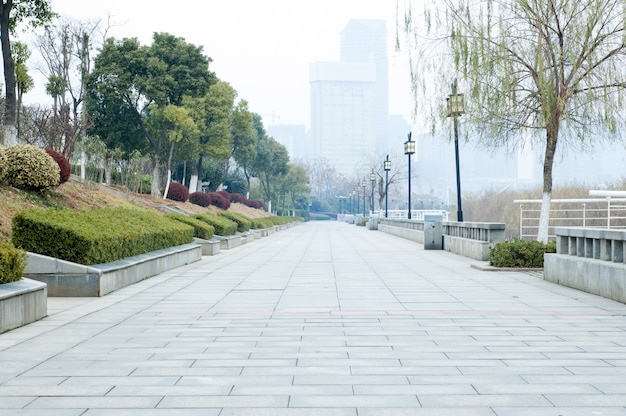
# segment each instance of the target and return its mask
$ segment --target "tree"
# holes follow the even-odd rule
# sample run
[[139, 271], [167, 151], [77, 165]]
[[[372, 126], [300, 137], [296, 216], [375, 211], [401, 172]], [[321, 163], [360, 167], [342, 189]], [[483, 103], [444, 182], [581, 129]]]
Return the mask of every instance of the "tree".
[[14, 42], [13, 47], [15, 58], [15, 74], [17, 93], [17, 107], [16, 116], [17, 138], [20, 139], [20, 130], [21, 116], [23, 104], [23, 94], [29, 92], [34, 86], [34, 81], [28, 72], [28, 69], [25, 62], [30, 58], [31, 53], [26, 44], [19, 42]]
[[16, 115], [17, 111], [15, 62], [11, 49], [10, 35], [14, 34], [18, 23], [25, 22], [31, 27], [35, 28], [44, 24], [55, 16], [51, 9], [49, 0], [24, 0], [20, 1], [8, 0], [0, 0], [0, 40], [2, 51], [5, 87], [4, 135], [3, 139], [5, 143], [11, 143], [15, 141], [16, 133]]
[[196, 173], [200, 179], [203, 175], [202, 169], [204, 158], [208, 157], [219, 163], [225, 163], [230, 156], [231, 140], [230, 124], [236, 92], [227, 82], [218, 80], [208, 88], [205, 95], [201, 97], [186, 99], [185, 104], [191, 110], [190, 115], [195, 120], [199, 130], [199, 152], [195, 163]]
[[[438, 7], [441, 2], [432, 2], [425, 14], [424, 27], [418, 24], [411, 9], [406, 12], [404, 29], [411, 54], [413, 87], [416, 103], [428, 101], [418, 97], [434, 85], [438, 88], [447, 87], [459, 77], [461, 89], [467, 92], [466, 106], [469, 122], [479, 136], [493, 145], [506, 144], [529, 136], [538, 139], [544, 149], [543, 174], [543, 193], [538, 240], [547, 242], [552, 184], [552, 171], [558, 144], [570, 137], [584, 140], [593, 134], [617, 132], [623, 125], [623, 108], [626, 54], [625, 34], [626, 10], [623, 3], [612, 0], [445, 0], [445, 11]], [[431, 108], [429, 113], [443, 119], [443, 99], [437, 99], [438, 109]]]
[[235, 161], [241, 169], [245, 177], [247, 186], [245, 191], [250, 192], [250, 181], [251, 177], [250, 170], [251, 165], [256, 156], [257, 129], [255, 127], [255, 123], [262, 122], [259, 115], [251, 113], [248, 108], [248, 103], [244, 100], [240, 100], [233, 112], [231, 127], [232, 143], [232, 148], [231, 153]]
[[38, 37], [36, 42], [46, 67], [42, 70], [47, 77], [46, 92], [53, 97], [54, 122], [58, 125], [57, 130], [61, 133], [56, 139], [55, 150], [63, 153], [66, 157], [71, 158], [76, 143], [83, 135], [88, 126], [84, 108], [84, 103], [87, 92], [87, 84], [91, 63], [90, 53], [92, 49], [92, 37], [99, 27], [99, 23], [59, 20], [52, 24], [46, 25], [42, 34]]
[[95, 62], [93, 74], [90, 81], [96, 86], [91, 89], [97, 101], [99, 96], [111, 96], [121, 98], [128, 106], [151, 149], [152, 165], [152, 184], [151, 195], [160, 197], [160, 171], [163, 149], [168, 140], [168, 130], [175, 128], [170, 122], [157, 132], [147, 128], [148, 107], [153, 104], [160, 108], [170, 105], [181, 106], [185, 97], [200, 97], [205, 95], [210, 85], [215, 83], [215, 75], [207, 69], [211, 60], [202, 54], [202, 48], [188, 43], [183, 39], [164, 33], [155, 33], [151, 47], [141, 46], [137, 39], [124, 39], [120, 41], [111, 38], [107, 39]]
[[276, 189], [280, 183], [280, 179], [288, 173], [289, 155], [285, 147], [270, 137], [265, 136], [259, 139], [257, 143], [257, 156], [254, 163], [254, 175], [260, 179], [261, 187], [263, 193], [265, 197], [266, 201], [276, 200]]
[[284, 194], [289, 195], [292, 209], [298, 209], [297, 200], [299, 196], [307, 195], [310, 193], [309, 180], [304, 167], [292, 164], [289, 164], [287, 173], [283, 179], [282, 188]]

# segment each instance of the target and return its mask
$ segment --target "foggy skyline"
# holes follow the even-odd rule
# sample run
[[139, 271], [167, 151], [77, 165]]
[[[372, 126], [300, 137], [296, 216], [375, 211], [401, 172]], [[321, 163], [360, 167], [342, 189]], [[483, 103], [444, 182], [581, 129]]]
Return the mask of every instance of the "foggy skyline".
[[[204, 54], [213, 59], [209, 67], [222, 80], [230, 83], [242, 99], [248, 100], [251, 111], [261, 114], [266, 125], [277, 124], [301, 124], [310, 127], [309, 64], [318, 61], [338, 61], [340, 54], [340, 33], [350, 19], [381, 19], [386, 20], [390, 78], [389, 83], [390, 113], [399, 113], [409, 120], [412, 109], [409, 79], [409, 68], [402, 52], [396, 52], [394, 46], [396, 23], [396, 1], [344, 0], [338, 2], [327, 0], [213, 0], [209, 1], [185, 0], [178, 2], [176, 7], [163, 0], [111, 0], [104, 2], [89, 2], [82, 0], [51, 0], [53, 10], [65, 18], [80, 20], [101, 20], [104, 28], [110, 13], [112, 25], [107, 35], [120, 39], [124, 37], [137, 37], [143, 45], [151, 45], [153, 32], [166, 32], [185, 39], [190, 43], [203, 46]], [[36, 83], [35, 90], [24, 96], [25, 103], [51, 103], [53, 99], [45, 94], [45, 80], [36, 68], [43, 65], [34, 52], [29, 64]], [[28, 37], [21, 34], [15, 40]]]

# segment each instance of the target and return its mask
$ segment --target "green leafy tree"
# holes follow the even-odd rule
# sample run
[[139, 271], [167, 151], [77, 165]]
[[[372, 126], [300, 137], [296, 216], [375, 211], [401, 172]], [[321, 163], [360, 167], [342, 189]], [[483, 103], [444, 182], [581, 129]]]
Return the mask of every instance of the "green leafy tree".
[[169, 142], [169, 130], [176, 127], [171, 123], [166, 123], [159, 130], [148, 129], [147, 120], [151, 113], [146, 110], [152, 104], [160, 108], [170, 105], [181, 106], [185, 97], [200, 97], [205, 95], [211, 84], [215, 82], [215, 75], [207, 69], [211, 60], [202, 54], [202, 48], [188, 43], [182, 39], [166, 33], [155, 33], [151, 47], [141, 46], [137, 39], [107, 40], [95, 61], [94, 74], [91, 81], [96, 83], [95, 95], [117, 96], [127, 104], [142, 132], [146, 140], [150, 143], [152, 158], [152, 185], [151, 194], [155, 196], [159, 195], [161, 158], [165, 147]]
[[160, 130], [165, 130], [169, 144], [169, 149], [167, 153], [167, 164], [168, 180], [166, 186], [168, 186], [171, 178], [171, 169], [174, 152], [177, 143], [190, 142], [192, 147], [195, 141], [196, 143], [199, 131], [187, 108], [170, 104], [163, 107], [159, 106], [153, 102], [148, 109], [150, 115], [148, 123], [148, 129], [154, 130], [154, 134], [158, 136]]
[[11, 143], [15, 141], [16, 133], [16, 117], [17, 109], [15, 61], [11, 49], [11, 43], [10, 36], [14, 34], [19, 23], [26, 23], [33, 28], [40, 26], [44, 24], [54, 17], [49, 0], [24, 0], [20, 1], [8, 0], [2, 0], [0, 3], [0, 40], [2, 51], [5, 84], [4, 143]]
[[615, 133], [622, 125], [626, 56], [625, 30], [626, 10], [624, 3], [613, 0], [446, 0], [433, 2], [426, 6], [425, 21], [418, 20], [415, 10], [410, 9], [405, 13], [404, 28], [411, 57], [413, 87], [416, 105], [436, 101], [439, 108], [416, 109], [439, 119], [444, 115], [443, 98], [436, 100], [424, 99], [434, 88], [447, 90], [456, 78], [460, 78], [460, 89], [466, 92], [468, 122], [480, 137], [494, 145], [509, 143], [513, 140], [534, 137], [543, 149], [543, 200], [540, 217], [538, 241], [547, 241], [552, 184], [552, 171], [558, 143], [570, 137], [581, 140], [600, 133]]
[[256, 130], [254, 125], [255, 121], [255, 116], [260, 117], [250, 112], [248, 108], [248, 102], [241, 99], [233, 111], [231, 127], [232, 141], [232, 149], [231, 151], [233, 158], [242, 171], [247, 183], [246, 191], [250, 191], [250, 181], [251, 179], [250, 168], [256, 156], [256, 151], [257, 139]]
[[289, 155], [286, 148], [272, 138], [267, 136], [258, 140], [257, 147], [257, 156], [255, 160], [254, 167], [255, 176], [259, 177], [262, 191], [267, 201], [277, 200], [277, 190], [280, 185], [283, 176], [287, 174], [289, 167]]
[[292, 164], [289, 164], [287, 173], [284, 177], [282, 183], [282, 192], [286, 195], [288, 195], [291, 203], [291, 207], [294, 209], [300, 208], [297, 204], [298, 198], [310, 194], [309, 178], [304, 167]]
[[205, 95], [201, 97], [186, 99], [185, 105], [190, 109], [190, 115], [194, 119], [199, 130], [199, 151], [195, 166], [198, 177], [203, 177], [203, 159], [209, 158], [220, 164], [225, 163], [230, 156], [231, 142], [230, 123], [236, 94], [235, 90], [226, 82], [219, 80], [209, 87]]

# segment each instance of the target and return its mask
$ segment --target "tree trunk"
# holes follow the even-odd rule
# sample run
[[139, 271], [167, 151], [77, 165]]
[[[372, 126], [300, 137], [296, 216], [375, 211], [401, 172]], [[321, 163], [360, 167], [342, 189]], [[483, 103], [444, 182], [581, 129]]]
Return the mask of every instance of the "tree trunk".
[[[550, 211], [552, 187], [552, 175], [554, 160], [558, 138], [558, 130], [559, 121], [554, 121], [547, 126], [546, 133], [546, 145], [543, 168], [543, 192], [538, 229], [537, 241], [548, 243], [548, 238]], [[558, 120], [558, 117], [553, 117]]]
[[15, 67], [14, 61], [11, 53], [9, 33], [9, 20], [11, 9], [13, 5], [13, 0], [8, 0], [0, 2], [0, 40], [2, 51], [6, 94], [5, 99], [4, 128], [4, 144], [9, 145], [17, 142], [16, 121], [16, 90]]
[[153, 160], [152, 182], [151, 185], [151, 195], [157, 197], [161, 196], [161, 194], [159, 186], [160, 176], [159, 177], [160, 166], [158, 158], [158, 156], [156, 156]]

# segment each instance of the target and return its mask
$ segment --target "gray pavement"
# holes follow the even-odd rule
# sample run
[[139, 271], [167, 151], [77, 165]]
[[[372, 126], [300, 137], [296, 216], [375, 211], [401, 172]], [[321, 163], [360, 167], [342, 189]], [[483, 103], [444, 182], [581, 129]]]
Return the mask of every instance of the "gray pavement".
[[142, 415], [288, 415], [391, 415], [536, 416], [626, 415], [626, 305], [543, 281], [537, 274], [481, 271], [470, 267], [473, 261], [444, 251], [425, 251], [420, 244], [335, 221], [304, 224], [155, 277], [100, 298], [49, 298], [49, 316], [41, 321], [0, 335], [0, 415]]

